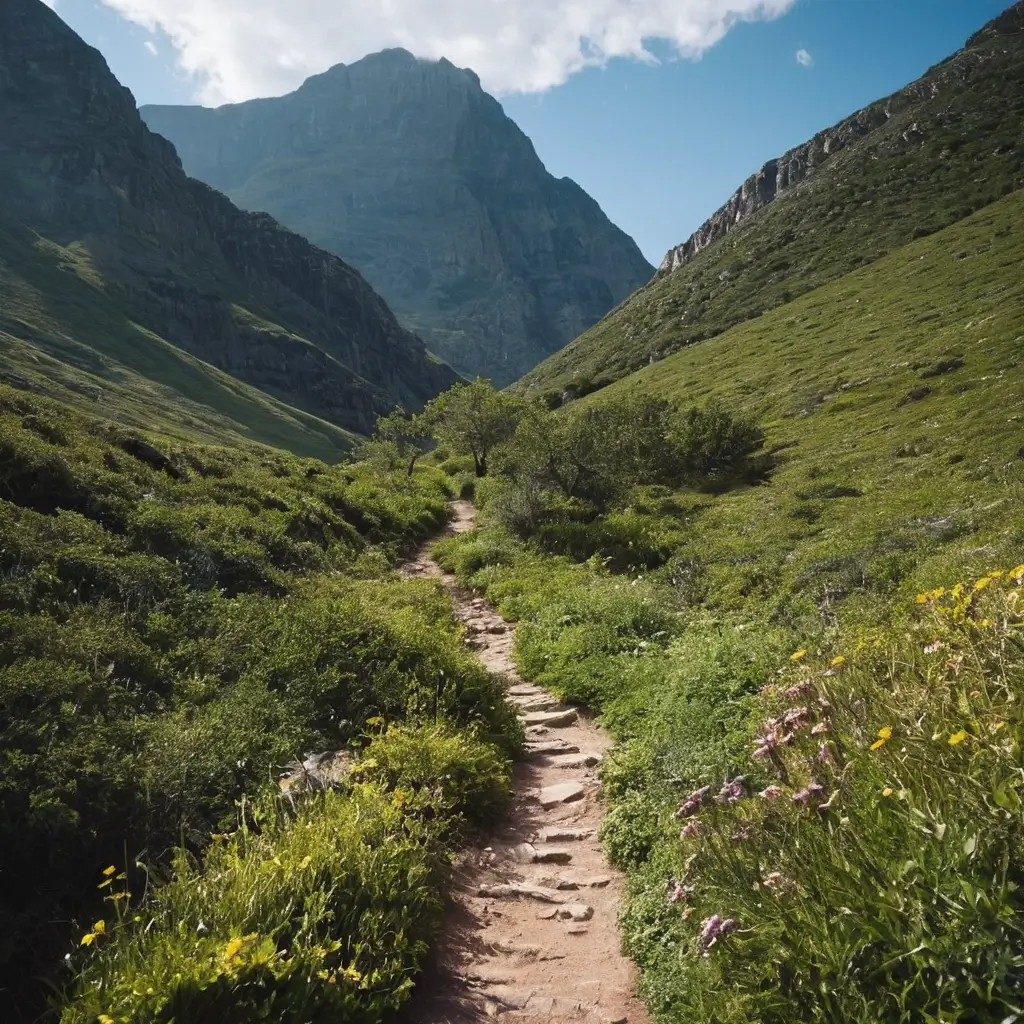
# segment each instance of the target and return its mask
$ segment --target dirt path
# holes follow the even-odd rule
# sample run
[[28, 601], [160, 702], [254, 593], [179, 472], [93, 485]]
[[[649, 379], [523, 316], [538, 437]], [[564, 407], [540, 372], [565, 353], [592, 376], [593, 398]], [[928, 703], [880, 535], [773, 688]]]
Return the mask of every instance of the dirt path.
[[[509, 1022], [612, 1024], [647, 1024], [646, 1008], [634, 995], [634, 967], [621, 953], [616, 917], [624, 881], [605, 861], [595, 834], [604, 814], [598, 795], [597, 767], [611, 744], [607, 735], [581, 714], [516, 675], [510, 656], [514, 631], [484, 600], [458, 591], [455, 581], [423, 552], [403, 568], [407, 576], [437, 579], [451, 594], [456, 612], [466, 625], [467, 640], [489, 670], [508, 677], [508, 693], [525, 718], [529, 748], [526, 760], [515, 767], [513, 803], [506, 822], [486, 847], [467, 850], [456, 864], [452, 898], [434, 963], [428, 967], [404, 1018], [410, 1024], [463, 1024], [497, 1017]], [[454, 503], [453, 533], [471, 530], [475, 511], [468, 501]]]

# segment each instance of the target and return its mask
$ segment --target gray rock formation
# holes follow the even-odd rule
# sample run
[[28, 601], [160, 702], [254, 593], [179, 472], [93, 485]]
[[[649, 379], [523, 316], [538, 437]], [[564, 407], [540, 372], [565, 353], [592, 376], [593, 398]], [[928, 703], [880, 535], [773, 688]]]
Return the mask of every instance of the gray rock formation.
[[355, 269], [277, 224], [270, 216], [245, 213], [213, 189], [186, 176], [171, 144], [145, 127], [129, 92], [119, 85], [99, 53], [88, 46], [39, 0], [4, 0], [0, 6], [0, 225], [10, 231], [31, 231], [62, 246], [75, 243], [95, 271], [105, 295], [115, 295], [125, 315], [166, 340], [266, 392], [349, 429], [368, 433], [377, 415], [400, 403], [416, 407], [456, 380], [453, 371], [430, 355], [420, 339], [401, 327], [386, 305]]
[[[659, 266], [659, 273], [673, 272], [684, 266], [699, 253], [753, 215], [812, 176], [851, 143], [868, 135], [888, 122], [896, 114], [939, 95], [939, 77], [928, 75], [883, 100], [874, 103], [818, 134], [807, 142], [766, 163], [758, 172], [747, 179], [731, 198], [683, 243], [670, 249]], [[1017, 2], [968, 40], [964, 48], [971, 48], [999, 35], [1014, 35], [1024, 30], [1024, 4]]]
[[548, 174], [529, 140], [482, 89], [476, 75], [447, 61], [420, 61], [404, 50], [389, 50], [311, 78], [290, 95], [217, 108], [152, 106], [141, 109], [149, 126], [174, 142], [188, 172], [224, 192], [246, 209], [264, 210], [358, 268], [408, 326], [422, 335], [430, 347], [459, 370], [507, 384], [590, 326], [654, 273], [630, 237], [611, 224], [594, 201], [572, 181]]

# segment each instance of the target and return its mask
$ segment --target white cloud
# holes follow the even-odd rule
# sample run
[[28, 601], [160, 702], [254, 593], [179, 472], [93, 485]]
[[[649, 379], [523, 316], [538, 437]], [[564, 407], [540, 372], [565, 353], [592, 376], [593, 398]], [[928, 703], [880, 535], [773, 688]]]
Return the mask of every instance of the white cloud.
[[455, 65], [474, 68], [486, 88], [498, 93], [541, 91], [564, 82], [573, 72], [619, 57], [654, 62], [647, 41], [666, 40], [681, 56], [695, 58], [719, 41], [736, 21], [780, 16], [797, 0], [286, 0], [102, 0], [125, 17], [153, 31], [161, 28], [176, 46], [180, 68], [197, 79], [197, 97], [205, 102], [233, 101], [285, 92], [337, 62], [350, 62], [381, 48], [400, 45], [425, 58], [448, 57]]
[[797, 63], [804, 67], [811, 67], [814, 63], [813, 57], [808, 50], [801, 48], [796, 53], [796, 59]]
[[146, 39], [143, 43], [146, 50], [153, 56], [158, 56], [158, 50], [155, 43], [151, 40]]

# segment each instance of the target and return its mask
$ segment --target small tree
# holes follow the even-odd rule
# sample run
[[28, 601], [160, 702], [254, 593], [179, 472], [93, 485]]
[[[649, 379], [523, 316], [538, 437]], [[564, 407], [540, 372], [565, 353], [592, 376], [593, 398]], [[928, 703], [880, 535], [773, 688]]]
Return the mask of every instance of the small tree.
[[488, 458], [493, 449], [513, 435], [523, 408], [523, 400], [496, 391], [488, 381], [478, 378], [471, 383], [458, 384], [431, 401], [424, 410], [423, 417], [435, 438], [456, 453], [473, 456], [477, 478], [487, 476]]
[[396, 409], [386, 416], [379, 417], [376, 424], [375, 438], [383, 442], [393, 445], [398, 457], [406, 463], [407, 475], [412, 476], [416, 462], [424, 454], [431, 449], [433, 442], [430, 426], [423, 414], [406, 415], [401, 409]]
[[678, 419], [672, 430], [673, 447], [678, 451], [680, 478], [695, 482], [709, 482], [751, 471], [754, 467], [751, 457], [764, 446], [764, 431], [752, 421], [734, 417], [718, 405], [712, 404], [705, 408], [691, 408]]

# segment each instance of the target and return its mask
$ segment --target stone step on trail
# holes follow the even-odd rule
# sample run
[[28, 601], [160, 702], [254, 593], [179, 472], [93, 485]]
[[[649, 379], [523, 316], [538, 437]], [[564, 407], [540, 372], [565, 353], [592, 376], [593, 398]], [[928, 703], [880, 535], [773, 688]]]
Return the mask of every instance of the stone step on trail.
[[602, 762], [602, 755], [591, 752], [576, 753], [551, 756], [545, 762], [560, 769], [574, 769], [594, 767]]
[[591, 838], [595, 833], [595, 829], [589, 828], [579, 828], [556, 826], [551, 826], [541, 830], [536, 841], [544, 843], [554, 843], [574, 841], [581, 841]]
[[573, 782], [567, 782], [545, 787], [537, 792], [536, 798], [543, 808], [547, 810], [561, 805], [575, 802], [584, 799], [587, 791], [585, 786], [581, 783]]
[[576, 723], [578, 719], [578, 712], [571, 708], [558, 711], [544, 711], [532, 712], [525, 714], [524, 721], [527, 726], [540, 726], [550, 728], [562, 728], [570, 726]]
[[581, 903], [568, 903], [557, 909], [557, 916], [562, 919], [571, 920], [577, 922], [589, 921], [594, 915], [594, 908], [587, 904]]
[[611, 882], [611, 875], [598, 875], [584, 878], [556, 877], [544, 877], [536, 879], [537, 884], [543, 887], [563, 891], [577, 891], [588, 888], [595, 889], [606, 888]]
[[567, 710], [561, 702], [555, 698], [549, 697], [514, 698], [514, 702], [525, 712]]
[[514, 859], [521, 863], [556, 864], [567, 864], [573, 859], [570, 851], [554, 847], [544, 847], [538, 848], [528, 843], [522, 843], [514, 848], [513, 853]]
[[539, 740], [527, 743], [526, 753], [530, 758], [574, 754], [580, 753], [580, 747], [556, 736], [549, 740]]
[[565, 896], [557, 890], [548, 889], [527, 883], [500, 883], [480, 886], [477, 890], [478, 897], [485, 898], [504, 899], [522, 897], [535, 900], [540, 902], [560, 904], [566, 901]]
[[515, 697], [521, 697], [547, 695], [545, 691], [536, 685], [527, 683], [517, 683], [507, 688], [508, 695]]

